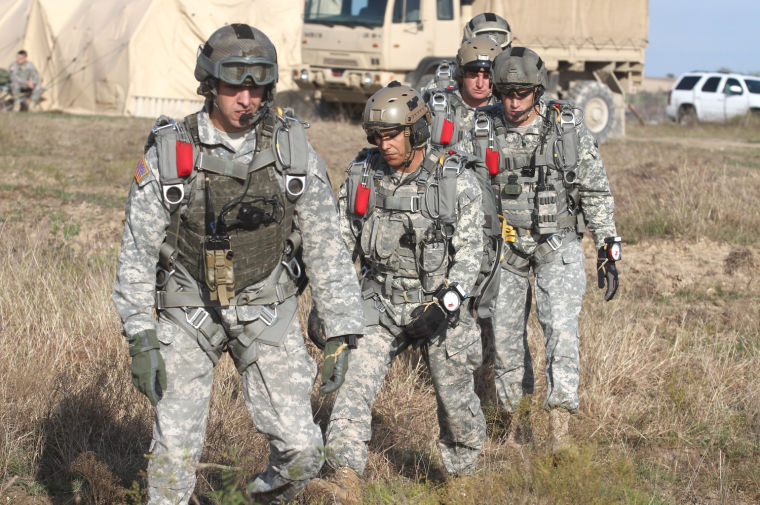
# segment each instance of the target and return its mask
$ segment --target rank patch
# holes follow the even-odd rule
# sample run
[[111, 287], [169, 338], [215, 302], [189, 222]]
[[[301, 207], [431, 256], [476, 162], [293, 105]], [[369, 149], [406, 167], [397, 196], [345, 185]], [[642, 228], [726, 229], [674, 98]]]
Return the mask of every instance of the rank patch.
[[149, 172], [149, 171], [145, 162], [144, 157], [141, 157], [135, 169], [135, 179], [138, 184]]

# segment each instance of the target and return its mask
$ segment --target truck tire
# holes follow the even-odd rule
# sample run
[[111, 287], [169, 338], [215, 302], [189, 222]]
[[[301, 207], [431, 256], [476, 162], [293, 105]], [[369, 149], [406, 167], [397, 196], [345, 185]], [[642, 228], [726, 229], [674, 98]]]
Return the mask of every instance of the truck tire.
[[695, 108], [690, 104], [682, 104], [679, 108], [677, 112], [677, 121], [681, 126], [688, 127], [694, 126], [697, 122], [697, 117]]
[[588, 130], [599, 143], [606, 141], [615, 129], [615, 123], [618, 112], [612, 91], [606, 85], [596, 81], [582, 81], [575, 85], [568, 94], [569, 99], [579, 108], [583, 111], [584, 121]]

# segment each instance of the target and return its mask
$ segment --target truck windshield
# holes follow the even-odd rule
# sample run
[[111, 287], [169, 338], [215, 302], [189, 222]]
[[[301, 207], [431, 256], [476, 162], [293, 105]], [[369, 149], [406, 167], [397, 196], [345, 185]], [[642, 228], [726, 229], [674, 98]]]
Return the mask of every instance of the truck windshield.
[[331, 24], [343, 24], [350, 25], [354, 24], [376, 26], [382, 26], [384, 20], [387, 0], [307, 0], [305, 9], [304, 22]]

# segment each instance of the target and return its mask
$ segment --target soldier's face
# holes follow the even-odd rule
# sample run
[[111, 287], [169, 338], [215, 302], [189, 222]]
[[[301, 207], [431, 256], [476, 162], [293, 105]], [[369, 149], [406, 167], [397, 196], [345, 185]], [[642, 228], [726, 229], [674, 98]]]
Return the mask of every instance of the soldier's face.
[[23, 65], [25, 64], [27, 60], [27, 56], [23, 54], [17, 54], [16, 57], [16, 61], [18, 65]]
[[395, 132], [383, 136], [377, 135], [375, 141], [382, 155], [389, 167], [396, 169], [401, 168], [407, 155], [404, 133], [403, 129], [399, 132]]
[[[505, 115], [508, 122], [515, 126], [521, 126], [529, 124], [533, 121], [537, 113], [533, 104], [535, 96], [535, 90], [531, 89], [525, 90], [516, 90], [500, 91], [501, 100], [504, 107]], [[520, 114], [527, 109], [531, 109], [521, 115]]]
[[465, 71], [463, 76], [462, 95], [465, 101], [471, 106], [475, 107], [485, 105], [491, 92], [490, 78], [488, 72], [482, 70], [480, 71]]
[[265, 92], [265, 87], [258, 86], [233, 85], [219, 80], [217, 95], [217, 107], [213, 108], [210, 115], [211, 121], [217, 129], [230, 133], [241, 132], [250, 128], [250, 122], [244, 118], [240, 120], [242, 116], [255, 114], [260, 108]]

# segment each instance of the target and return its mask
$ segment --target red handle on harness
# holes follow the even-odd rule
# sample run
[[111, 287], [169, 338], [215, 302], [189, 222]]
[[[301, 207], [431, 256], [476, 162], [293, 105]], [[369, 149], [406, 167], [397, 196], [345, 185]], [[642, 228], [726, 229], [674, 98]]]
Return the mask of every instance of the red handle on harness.
[[445, 118], [444, 120], [439, 141], [439, 144], [443, 145], [447, 145], [451, 142], [453, 134], [454, 127], [454, 123]]
[[490, 148], [486, 148], [486, 165], [488, 169], [489, 175], [494, 175], [498, 174], [499, 168], [499, 154], [498, 150], [493, 150]]
[[370, 188], [361, 183], [359, 183], [357, 187], [356, 197], [355, 202], [354, 212], [359, 215], [365, 215], [366, 213], [370, 192]]
[[176, 154], [177, 176], [182, 177], [188, 176], [192, 173], [193, 165], [193, 155], [192, 144], [183, 142], [176, 140]]

